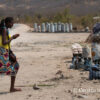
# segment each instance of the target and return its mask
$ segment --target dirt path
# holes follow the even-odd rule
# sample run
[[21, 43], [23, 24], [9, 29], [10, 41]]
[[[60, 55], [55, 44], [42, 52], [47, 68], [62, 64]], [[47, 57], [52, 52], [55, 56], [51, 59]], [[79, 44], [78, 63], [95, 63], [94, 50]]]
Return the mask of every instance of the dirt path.
[[[78, 91], [80, 90], [75, 91], [75, 89], [87, 89], [87, 90], [91, 88], [95, 89], [100, 88], [99, 81], [89, 81], [88, 78], [88, 72], [74, 70], [70, 70], [69, 67], [72, 55], [70, 47], [75, 42], [81, 43], [86, 39], [89, 34], [83, 33], [82, 34], [78, 33], [79, 34], [73, 33], [75, 34], [67, 33], [54, 34], [52, 33], [35, 33], [29, 32], [30, 28], [28, 26], [24, 25], [20, 25], [20, 27], [18, 27], [11, 31], [11, 33], [20, 33], [20, 38], [12, 42], [12, 48], [16, 54], [18, 58], [18, 60], [20, 64], [20, 69], [18, 73], [16, 82], [16, 86], [21, 87], [23, 91], [21, 92], [12, 93], [8, 93], [10, 82], [9, 77], [1, 77], [0, 87], [0, 99], [7, 100], [5, 99], [11, 100], [9, 99], [20, 100], [90, 100], [88, 99], [95, 100], [99, 100], [100, 96], [99, 93], [83, 92]], [[34, 90], [33, 87], [34, 84], [37, 84], [40, 89], [38, 90]], [[26, 31], [22, 30], [26, 29]]]

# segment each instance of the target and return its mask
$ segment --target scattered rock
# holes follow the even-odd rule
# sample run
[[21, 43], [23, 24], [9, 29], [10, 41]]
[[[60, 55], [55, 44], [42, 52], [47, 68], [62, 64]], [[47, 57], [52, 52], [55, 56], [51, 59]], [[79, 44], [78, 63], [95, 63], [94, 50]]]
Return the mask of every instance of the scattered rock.
[[62, 71], [60, 70], [55, 74], [62, 74]]
[[68, 93], [71, 93], [71, 90], [68, 90]]
[[33, 95], [29, 94], [28, 97], [31, 97]]
[[60, 98], [56, 97], [56, 100], [58, 100]]
[[81, 77], [81, 79], [85, 80], [87, 78], [85, 77]]
[[97, 100], [100, 100], [100, 98], [97, 98]]
[[35, 85], [37, 84], [34, 84], [33, 89], [35, 90], [39, 90], [40, 88]]
[[83, 75], [83, 73], [80, 73], [80, 75]]
[[78, 94], [77, 98], [85, 98], [83, 96], [79, 95]]

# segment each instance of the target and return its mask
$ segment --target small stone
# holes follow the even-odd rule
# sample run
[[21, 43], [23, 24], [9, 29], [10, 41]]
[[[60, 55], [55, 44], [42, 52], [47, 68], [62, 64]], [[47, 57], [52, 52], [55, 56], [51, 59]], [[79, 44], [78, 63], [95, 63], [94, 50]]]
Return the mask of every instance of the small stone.
[[33, 95], [29, 94], [28, 97], [31, 97]]
[[56, 97], [56, 100], [58, 100], [58, 97]]
[[34, 90], [38, 90], [41, 89], [37, 87], [36, 84], [34, 84], [33, 88]]
[[81, 98], [85, 98], [83, 96], [79, 95], [76, 97]]
[[71, 93], [71, 90], [68, 90], [68, 93]]

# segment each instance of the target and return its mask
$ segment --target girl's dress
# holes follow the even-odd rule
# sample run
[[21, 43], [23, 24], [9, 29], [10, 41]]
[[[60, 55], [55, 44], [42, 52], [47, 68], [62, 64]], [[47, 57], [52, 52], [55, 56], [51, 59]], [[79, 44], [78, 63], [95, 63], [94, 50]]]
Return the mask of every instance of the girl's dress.
[[[9, 56], [9, 45], [11, 44], [7, 45], [9, 44], [3, 45], [2, 42], [2, 35], [0, 35], [0, 75], [8, 75], [15, 76], [18, 71], [19, 67], [19, 65], [17, 61], [17, 60], [14, 62], [10, 61]], [[9, 38], [11, 37], [10, 34], [8, 34]], [[7, 40], [9, 39], [7, 38], [6, 38]], [[7, 29], [7, 31], [8, 31], [8, 30]]]

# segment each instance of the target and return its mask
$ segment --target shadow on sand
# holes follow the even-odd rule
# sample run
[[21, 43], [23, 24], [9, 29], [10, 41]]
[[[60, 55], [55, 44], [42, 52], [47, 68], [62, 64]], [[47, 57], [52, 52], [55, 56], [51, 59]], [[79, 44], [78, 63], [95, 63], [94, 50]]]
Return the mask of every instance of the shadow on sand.
[[7, 91], [5, 92], [0, 92], [0, 95], [4, 95], [9, 93], [11, 93]]

